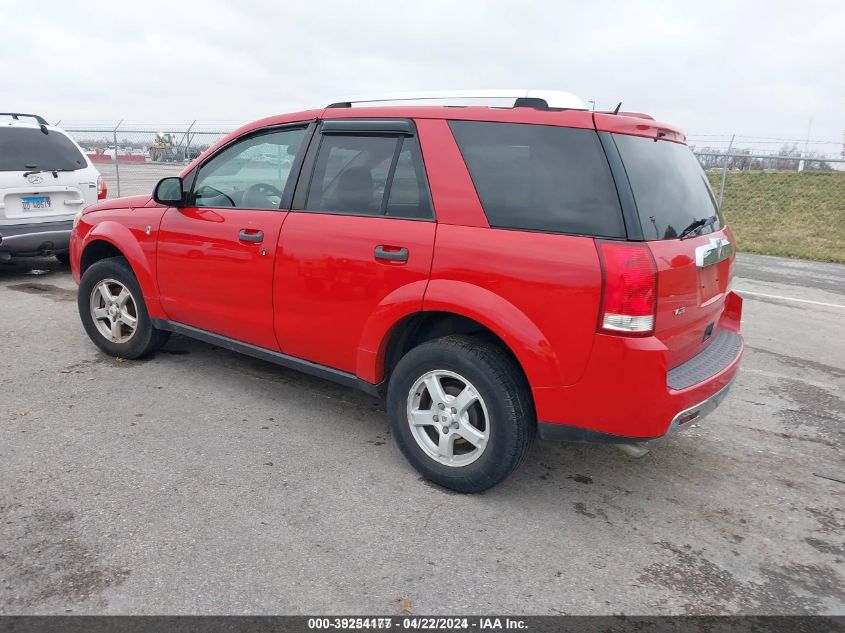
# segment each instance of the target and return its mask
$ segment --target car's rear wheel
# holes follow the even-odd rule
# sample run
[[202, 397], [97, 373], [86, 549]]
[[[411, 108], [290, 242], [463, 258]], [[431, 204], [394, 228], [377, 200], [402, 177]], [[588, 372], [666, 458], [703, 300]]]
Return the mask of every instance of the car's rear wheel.
[[127, 261], [122, 256], [98, 261], [89, 267], [82, 276], [78, 297], [78, 309], [87, 334], [100, 349], [113, 356], [131, 359], [140, 358], [157, 350], [167, 341], [170, 333], [154, 328], [146, 309], [139, 284]]
[[388, 390], [388, 409], [392, 432], [403, 454], [422, 475], [439, 485], [461, 492], [480, 492], [501, 482], [517, 468], [527, 453], [536, 432], [536, 422], [530, 390], [518, 364], [502, 347], [468, 336], [450, 336], [427, 342], [413, 349], [402, 358], [391, 375]]

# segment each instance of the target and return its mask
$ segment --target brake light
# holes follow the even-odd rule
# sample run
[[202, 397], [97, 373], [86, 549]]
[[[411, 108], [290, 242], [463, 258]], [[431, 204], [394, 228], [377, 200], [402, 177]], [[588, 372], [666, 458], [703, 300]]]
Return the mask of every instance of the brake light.
[[108, 189], [106, 183], [101, 175], [98, 175], [97, 184], [97, 199], [100, 200], [107, 198]]
[[598, 331], [616, 334], [639, 336], [651, 335], [654, 330], [657, 290], [657, 269], [652, 255], [647, 245], [642, 243], [597, 241], [598, 250], [601, 263], [603, 287]]

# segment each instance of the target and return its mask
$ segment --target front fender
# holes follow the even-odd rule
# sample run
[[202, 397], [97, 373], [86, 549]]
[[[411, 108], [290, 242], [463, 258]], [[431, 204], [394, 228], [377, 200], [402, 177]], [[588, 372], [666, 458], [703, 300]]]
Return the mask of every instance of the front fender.
[[155, 238], [148, 235], [142, 227], [129, 227], [117, 221], [104, 220], [95, 225], [87, 232], [81, 245], [80, 258], [84, 257], [85, 250], [95, 241], [105, 241], [119, 250], [128, 261], [140, 285], [148, 313], [151, 318], [167, 318], [159, 301], [159, 294], [153, 266], [155, 250]]
[[479, 322], [500, 337], [514, 354], [525, 372], [532, 387], [553, 386], [562, 384], [560, 363], [550, 343], [534, 322], [515, 306], [500, 296], [484, 288], [465, 282], [442, 279], [430, 280], [422, 306], [425, 311], [440, 311], [456, 313]]

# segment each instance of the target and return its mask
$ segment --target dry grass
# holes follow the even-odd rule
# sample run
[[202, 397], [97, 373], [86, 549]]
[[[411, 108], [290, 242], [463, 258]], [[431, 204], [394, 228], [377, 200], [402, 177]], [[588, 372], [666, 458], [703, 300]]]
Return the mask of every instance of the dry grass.
[[[723, 213], [737, 240], [739, 250], [764, 254], [845, 263], [845, 172], [737, 172], [728, 172], [723, 207]], [[721, 173], [711, 172], [708, 176], [717, 195]]]

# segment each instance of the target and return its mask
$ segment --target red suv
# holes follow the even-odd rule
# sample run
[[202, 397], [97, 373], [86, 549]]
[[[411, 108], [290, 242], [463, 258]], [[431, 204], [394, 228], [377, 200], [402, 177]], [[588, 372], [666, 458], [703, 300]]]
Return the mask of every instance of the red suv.
[[525, 93], [505, 107], [336, 103], [327, 108], [272, 117], [244, 126], [212, 147], [177, 176], [161, 180], [152, 194], [94, 203], [77, 216], [71, 242], [72, 271], [79, 287], [79, 312], [92, 342], [111, 355], [135, 359], [157, 350], [173, 331], [386, 397], [392, 433], [405, 456], [427, 479], [462, 492], [482, 491], [505, 479], [524, 458], [533, 438], [638, 445], [699, 420], [723, 399], [736, 373], [744, 345], [739, 334], [742, 300], [730, 290], [734, 244], [699, 164], [677, 129], [638, 113], [589, 111], [568, 93]]

